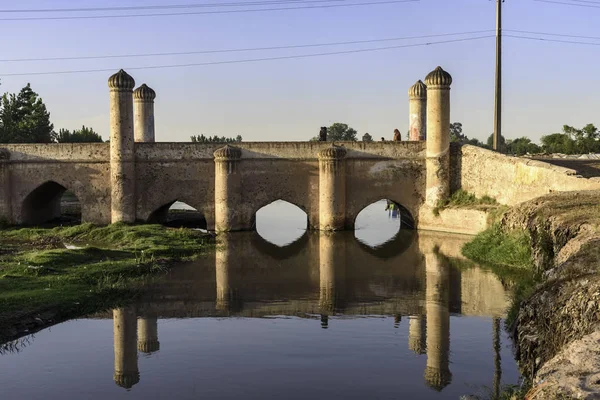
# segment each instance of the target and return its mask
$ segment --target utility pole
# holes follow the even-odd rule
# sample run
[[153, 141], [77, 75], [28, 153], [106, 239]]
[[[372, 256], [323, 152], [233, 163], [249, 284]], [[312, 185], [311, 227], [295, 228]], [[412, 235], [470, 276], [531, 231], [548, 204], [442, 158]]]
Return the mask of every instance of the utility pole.
[[502, 3], [504, 0], [497, 0], [497, 16], [496, 39], [496, 67], [495, 90], [495, 105], [494, 122], [493, 145], [493, 150], [500, 151], [501, 125], [501, 113], [502, 103], [501, 80], [502, 76], [501, 65], [501, 58], [502, 54], [501, 52], [502, 30]]

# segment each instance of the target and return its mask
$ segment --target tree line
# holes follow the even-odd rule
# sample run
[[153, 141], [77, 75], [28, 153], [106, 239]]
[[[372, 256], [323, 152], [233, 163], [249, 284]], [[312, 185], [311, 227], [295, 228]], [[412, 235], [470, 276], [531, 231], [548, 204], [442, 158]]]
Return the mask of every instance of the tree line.
[[[592, 124], [588, 124], [579, 129], [568, 125], [563, 125], [562, 132], [545, 135], [540, 138], [540, 146], [525, 136], [514, 139], [506, 139], [501, 136], [499, 143], [499, 151], [506, 154], [518, 155], [547, 153], [577, 154], [600, 153], [600, 131]], [[462, 133], [462, 125], [459, 121], [450, 125], [450, 129], [451, 141], [463, 144], [469, 144], [491, 149], [493, 145], [493, 135], [490, 135], [485, 143], [482, 142], [475, 138], [469, 138]]]
[[[41, 97], [34, 91], [29, 83], [17, 93], [4, 93], [1, 98], [0, 105], [0, 143], [76, 143], [103, 142], [102, 136], [90, 127], [83, 126], [79, 129], [72, 130], [60, 128], [57, 133], [50, 119], [50, 115]], [[199, 135], [191, 137], [191, 141], [203, 143], [212, 142], [225, 143], [242, 141], [242, 136], [238, 135], [234, 138], [220, 137], [216, 135], [212, 136]]]
[[56, 133], [54, 126], [50, 121], [50, 115], [44, 103], [37, 93], [33, 91], [29, 83], [17, 94], [3, 93], [0, 104], [0, 143], [43, 143], [96, 142], [103, 142], [102, 137], [91, 128], [84, 126], [80, 129], [73, 130], [61, 129]]

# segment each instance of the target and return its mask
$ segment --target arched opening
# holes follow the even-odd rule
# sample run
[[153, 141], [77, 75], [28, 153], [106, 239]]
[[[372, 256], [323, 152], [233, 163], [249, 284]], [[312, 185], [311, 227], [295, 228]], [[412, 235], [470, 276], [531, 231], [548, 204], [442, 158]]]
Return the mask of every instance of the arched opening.
[[256, 213], [254, 219], [254, 226], [258, 234], [267, 241], [278, 246], [285, 246], [294, 242], [302, 237], [307, 230], [308, 222], [308, 215], [299, 207], [293, 204], [283, 200], [277, 200], [259, 209]]
[[26, 225], [55, 224], [67, 225], [72, 224], [79, 224], [81, 221], [81, 205], [79, 200], [73, 192], [69, 191], [63, 186], [53, 181], [49, 181], [36, 188], [23, 201], [21, 213], [21, 222]]
[[195, 208], [181, 201], [175, 200], [160, 207], [151, 214], [147, 220], [147, 222], [160, 224], [171, 227], [182, 227], [205, 230], [207, 229], [207, 222], [205, 216]]
[[355, 220], [355, 237], [362, 243], [372, 247], [378, 247], [396, 238], [398, 233], [402, 229], [414, 229], [414, 219], [408, 210], [399, 203], [389, 199], [382, 199], [371, 204], [360, 211]]

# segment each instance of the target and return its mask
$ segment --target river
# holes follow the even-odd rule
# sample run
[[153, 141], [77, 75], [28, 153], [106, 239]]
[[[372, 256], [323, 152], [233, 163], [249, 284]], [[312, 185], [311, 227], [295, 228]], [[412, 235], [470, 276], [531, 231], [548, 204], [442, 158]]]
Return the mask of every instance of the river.
[[452, 262], [468, 237], [399, 230], [399, 222], [381, 201], [365, 209], [356, 220], [357, 231], [329, 234], [305, 231], [307, 217], [301, 210], [281, 201], [257, 212], [257, 232], [221, 235], [218, 248], [195, 261], [177, 267], [151, 283], [145, 295], [135, 304], [58, 324], [19, 341], [17, 350], [0, 354], [2, 398], [11, 399], [308, 399], [458, 399], [464, 395], [477, 394], [489, 399], [501, 384], [516, 384], [519, 378], [510, 340], [502, 327], [508, 300], [508, 292], [495, 274], [465, 262]]

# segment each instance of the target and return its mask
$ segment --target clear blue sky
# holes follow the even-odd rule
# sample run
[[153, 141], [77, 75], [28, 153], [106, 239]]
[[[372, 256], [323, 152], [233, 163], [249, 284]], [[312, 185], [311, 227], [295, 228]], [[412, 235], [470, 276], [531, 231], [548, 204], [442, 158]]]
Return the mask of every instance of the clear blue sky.
[[[408, 128], [407, 89], [439, 64], [453, 75], [451, 121], [462, 121], [466, 135], [484, 140], [493, 131], [493, 107], [495, 38], [480, 40], [374, 52], [274, 61], [167, 69], [129, 70], [137, 85], [146, 83], [156, 90], [156, 128], [158, 141], [188, 141], [191, 134], [243, 135], [245, 141], [278, 140], [307, 140], [318, 133], [318, 127], [344, 121], [362, 133], [369, 132], [377, 139], [383, 136], [391, 139], [395, 127], [405, 134]], [[86, 20], [0, 21], [1, 59], [167, 52], [305, 44], [399, 37], [495, 29], [495, 0], [423, 0], [412, 3], [253, 13]], [[537, 140], [544, 134], [560, 131], [563, 124], [581, 126], [589, 122], [600, 126], [600, 80], [598, 74], [600, 47], [504, 38], [504, 99], [503, 132], [507, 139], [525, 135]], [[411, 41], [240, 53], [117, 59], [0, 63], [0, 91], [17, 92], [29, 81], [46, 103], [56, 129], [89, 125], [108, 139], [108, 72], [55, 75], [6, 77], [2, 74], [106, 68], [114, 70], [139, 66], [190, 63], [336, 51], [453, 39], [434, 38]], [[504, 4], [504, 29], [590, 36], [599, 36], [600, 9], [543, 3], [532, 0], [507, 0]], [[16, 9], [201, 3], [227, 0], [144, 0], [134, 1], [0, 0], [0, 9]], [[0, 14], [1, 18], [48, 14]], [[600, 43], [600, 40], [557, 38]]]

